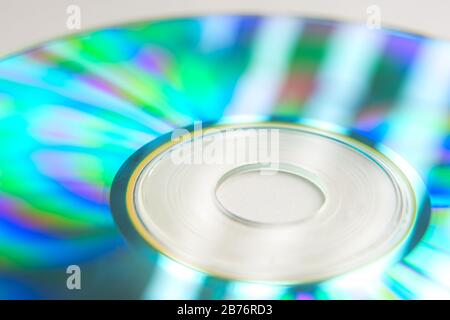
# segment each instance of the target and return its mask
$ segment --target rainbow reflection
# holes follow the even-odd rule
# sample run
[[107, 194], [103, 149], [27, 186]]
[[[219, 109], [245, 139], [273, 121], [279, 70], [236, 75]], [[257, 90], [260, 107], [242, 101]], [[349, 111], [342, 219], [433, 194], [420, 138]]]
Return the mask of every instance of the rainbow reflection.
[[[0, 298], [181, 298], [357, 299], [409, 299], [450, 298], [450, 114], [450, 44], [387, 30], [369, 30], [363, 26], [289, 17], [209, 16], [141, 23], [82, 34], [52, 42], [0, 61]], [[109, 210], [109, 190], [114, 176], [121, 165], [133, 152], [156, 137], [198, 120], [207, 121], [237, 116], [270, 119], [281, 117], [292, 120], [325, 121], [335, 125], [350, 128], [396, 151], [412, 165], [426, 183], [431, 199], [431, 221], [421, 242], [399, 263], [386, 270], [348, 276], [309, 286], [287, 287], [231, 282], [200, 274], [160, 256], [142, 257], [128, 246], [115, 225]], [[81, 265], [88, 280], [95, 284], [81, 293], [68, 292], [65, 286], [65, 268], [71, 264]]]

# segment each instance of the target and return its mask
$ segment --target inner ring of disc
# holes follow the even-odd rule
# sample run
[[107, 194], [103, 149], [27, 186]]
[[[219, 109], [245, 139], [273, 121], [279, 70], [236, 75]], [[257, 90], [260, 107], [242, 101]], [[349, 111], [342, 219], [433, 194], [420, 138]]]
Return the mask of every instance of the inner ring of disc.
[[256, 164], [243, 165], [233, 169], [224, 174], [217, 183], [215, 190], [216, 202], [220, 210], [231, 218], [243, 223], [263, 226], [282, 225], [302, 222], [313, 217], [319, 212], [325, 201], [325, 193], [315, 177], [302, 168], [287, 163], [273, 164], [269, 167], [260, 163]]
[[[140, 234], [154, 248], [173, 258], [197, 269], [231, 279], [274, 282], [305, 283], [321, 280], [344, 273], [375, 261], [405, 242], [415, 221], [417, 204], [409, 181], [395, 164], [376, 150], [354, 140], [318, 129], [298, 125], [256, 124], [215, 127], [205, 131], [202, 135], [188, 134], [175, 142], [166, 142], [155, 149], [153, 145], [143, 151], [141, 159], [128, 184], [129, 215]], [[261, 128], [277, 130], [277, 144], [262, 144], [263, 148], [276, 147], [275, 157], [253, 158], [233, 157], [233, 162], [221, 161], [213, 162], [208, 156], [224, 153], [211, 153], [212, 134], [225, 142], [221, 146], [242, 141]], [[317, 197], [308, 210], [290, 212], [283, 208], [284, 215], [252, 216], [257, 210], [244, 211], [242, 207], [232, 208], [233, 201], [226, 202], [226, 191], [233, 183], [240, 188], [240, 193], [248, 203], [251, 188], [246, 188], [246, 180], [256, 180], [259, 184], [268, 186], [270, 193], [255, 192], [253, 206], [270, 199], [283, 207], [296, 200], [295, 195], [310, 193], [303, 198]], [[288, 179], [297, 188], [302, 188], [309, 191], [296, 192], [294, 197], [285, 199], [283, 192], [279, 193], [280, 200], [272, 193], [277, 189], [284, 191], [290, 188], [278, 188], [269, 179], [271, 170], [276, 170], [275, 176], [283, 186]], [[237, 146], [248, 147], [248, 144], [241, 143], [229, 149], [236, 154]], [[196, 142], [202, 143], [203, 148], [194, 148]], [[272, 167], [261, 166], [269, 160]], [[197, 156], [204, 162], [196, 163]], [[276, 228], [264, 228], [275, 224]], [[263, 149], [262, 155], [270, 154]], [[280, 166], [273, 168], [272, 162]], [[230, 128], [231, 134], [224, 134]]]

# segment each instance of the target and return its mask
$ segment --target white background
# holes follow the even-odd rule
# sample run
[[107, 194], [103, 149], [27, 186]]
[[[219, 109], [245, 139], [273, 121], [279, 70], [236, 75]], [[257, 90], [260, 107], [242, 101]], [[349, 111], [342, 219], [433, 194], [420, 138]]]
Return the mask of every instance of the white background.
[[211, 12], [229, 12], [276, 14], [291, 14], [357, 21], [365, 21], [367, 17], [366, 10], [369, 5], [378, 5], [381, 10], [382, 25], [420, 33], [430, 36], [450, 39], [450, 1], [444, 0], [47, 0], [0, 0], [0, 56], [10, 54], [54, 38], [74, 32], [66, 27], [67, 14], [66, 10], [69, 5], [77, 5], [81, 8], [82, 30], [89, 30], [100, 27], [159, 17], [199, 14]]

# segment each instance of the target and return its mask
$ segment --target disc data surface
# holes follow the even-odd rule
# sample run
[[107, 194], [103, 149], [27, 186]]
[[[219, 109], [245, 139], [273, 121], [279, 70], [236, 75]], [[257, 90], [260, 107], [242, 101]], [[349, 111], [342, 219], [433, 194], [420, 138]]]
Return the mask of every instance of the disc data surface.
[[[0, 251], [0, 298], [268, 298], [307, 299], [398, 298], [403, 299], [450, 298], [450, 135], [450, 44], [384, 30], [370, 30], [363, 26], [284, 17], [212, 16], [151, 22], [91, 32], [52, 42], [0, 62]], [[409, 179], [415, 199], [431, 198], [427, 209], [430, 220], [417, 220], [411, 235], [425, 233], [420, 240], [413, 238], [398, 258], [383, 254], [376, 258], [384, 264], [364, 264], [365, 268], [351, 268], [302, 281], [275, 284], [269, 280], [293, 280], [261, 270], [258, 277], [250, 265], [236, 278], [228, 271], [214, 275], [209, 268], [192, 268], [165, 256], [145, 243], [138, 248], [126, 241], [111, 212], [109, 197], [114, 176], [131, 155], [149, 142], [155, 149], [164, 134], [197, 121], [218, 121], [234, 124], [244, 119], [253, 123], [283, 119], [300, 123], [365, 142], [408, 177], [416, 171], [427, 187], [425, 191], [417, 179]], [[217, 197], [224, 207], [246, 219], [253, 219], [248, 208], [235, 208], [227, 199], [227, 188], [235, 189], [231, 177], [219, 186]], [[82, 290], [68, 290], [66, 268], [78, 264], [82, 275]], [[308, 190], [303, 184], [302, 190], [317, 196], [317, 205], [322, 206], [320, 194], [312, 185]], [[232, 240], [218, 236], [213, 244], [222, 244]], [[300, 270], [290, 263], [288, 270]], [[270, 281], [246, 282], [242, 279]], [[269, 218], [258, 223], [273, 223]], [[316, 202], [307, 209], [315, 210]], [[386, 215], [392, 207], [381, 211]], [[286, 214], [287, 222], [294, 218]], [[198, 267], [201, 263], [186, 264]]]

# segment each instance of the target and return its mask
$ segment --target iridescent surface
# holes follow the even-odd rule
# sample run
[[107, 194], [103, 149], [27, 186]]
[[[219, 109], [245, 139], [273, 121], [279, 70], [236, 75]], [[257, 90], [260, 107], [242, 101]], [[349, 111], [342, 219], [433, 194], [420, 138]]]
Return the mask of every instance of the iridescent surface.
[[[450, 136], [450, 43], [385, 31], [370, 30], [363, 26], [281, 17], [212, 16], [196, 18], [144, 23], [94, 32], [58, 41], [0, 61], [0, 298], [255, 298], [314, 299], [388, 298], [397, 299], [450, 298]], [[286, 287], [223, 281], [189, 269], [159, 255], [144, 257], [128, 246], [113, 221], [108, 204], [109, 188], [119, 167], [135, 150], [156, 137], [197, 120], [213, 120], [241, 115], [260, 116], [264, 118], [317, 119], [353, 129], [391, 148], [402, 156], [415, 168], [427, 185], [432, 207], [431, 221], [422, 241], [403, 261], [385, 270], [367, 269], [312, 286]], [[71, 264], [80, 265], [82, 270], [82, 291], [66, 289], [66, 267]]]

